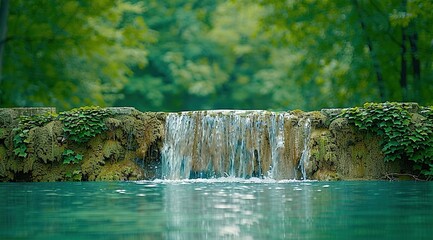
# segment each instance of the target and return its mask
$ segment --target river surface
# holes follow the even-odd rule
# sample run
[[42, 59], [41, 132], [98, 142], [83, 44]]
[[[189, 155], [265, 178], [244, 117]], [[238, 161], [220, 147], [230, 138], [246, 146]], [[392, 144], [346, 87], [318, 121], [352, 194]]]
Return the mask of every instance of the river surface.
[[202, 180], [122, 182], [68, 182], [46, 183], [0, 183], [0, 239], [433, 239], [433, 182], [410, 182], [365, 181], [319, 182], [281, 181], [252, 179], [248, 180], [234, 179], [216, 179], [212, 180]]

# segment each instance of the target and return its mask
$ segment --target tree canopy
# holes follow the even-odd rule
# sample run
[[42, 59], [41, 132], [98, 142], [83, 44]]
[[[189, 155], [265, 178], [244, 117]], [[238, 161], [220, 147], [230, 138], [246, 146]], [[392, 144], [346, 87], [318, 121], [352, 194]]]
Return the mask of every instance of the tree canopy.
[[6, 34], [0, 46], [4, 48], [0, 71], [0, 106], [55, 106], [62, 109], [83, 105], [119, 106], [132, 106], [141, 110], [164, 111], [223, 108], [287, 110], [297, 108], [308, 110], [330, 107], [343, 107], [361, 104], [368, 101], [415, 101], [425, 105], [433, 105], [433, 48], [432, 17], [433, 2], [422, 0], [352, 0], [348, 1], [314, 0], [289, 1], [277, 0], [245, 1], [200, 0], [148, 1], [130, 0], [77, 1], [41, 0], [15, 0], [9, 2]]
[[[316, 86], [307, 88], [313, 92], [313, 97], [319, 101], [331, 101], [332, 105], [359, 104], [359, 100], [364, 101], [414, 101], [426, 104], [433, 103], [429, 93], [433, 90], [432, 65], [432, 46], [433, 34], [431, 30], [432, 18], [430, 13], [433, 6], [432, 1], [414, 0], [392, 0], [376, 1], [372, 0], [330, 1], [313, 0], [309, 1], [293, 1], [291, 5], [283, 1], [262, 1], [264, 6], [270, 9], [264, 21], [271, 31], [279, 33], [279, 40], [297, 52], [303, 52], [301, 59], [295, 64], [296, 71], [301, 71], [299, 79], [303, 84]], [[312, 105], [316, 105], [315, 100], [311, 100]]]
[[144, 67], [147, 63], [147, 52], [145, 46], [152, 38], [141, 15], [144, 10], [143, 4], [119, 0], [82, 1], [40, 0], [31, 1], [21, 0], [12, 0], [10, 4], [7, 25], [7, 36], [3, 41], [4, 46], [3, 67], [1, 74], [1, 106], [53, 106], [64, 108], [88, 104], [93, 105], [111, 105], [116, 99], [119, 91], [129, 80], [132, 75], [132, 67]]

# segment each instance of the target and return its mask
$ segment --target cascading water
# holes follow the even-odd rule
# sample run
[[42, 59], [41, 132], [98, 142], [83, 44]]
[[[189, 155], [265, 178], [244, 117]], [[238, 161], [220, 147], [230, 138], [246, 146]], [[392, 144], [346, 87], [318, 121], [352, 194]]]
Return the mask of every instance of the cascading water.
[[[174, 113], [170, 113], [166, 119], [165, 136], [162, 152], [162, 178], [167, 179], [207, 178], [220, 177], [238, 177], [242, 178], [257, 177], [267, 177], [277, 179], [291, 179], [296, 178], [298, 165], [300, 167], [301, 152], [304, 157], [303, 161], [307, 161], [306, 147], [307, 143], [305, 131], [306, 127], [298, 126], [297, 117], [285, 112], [280, 113], [264, 111], [215, 110], [213, 111], [201, 111]], [[306, 176], [303, 172], [303, 180]]]
[[302, 180], [306, 180], [307, 179], [307, 175], [306, 170], [308, 166], [308, 161], [310, 157], [310, 151], [309, 142], [311, 134], [311, 123], [310, 119], [306, 119], [304, 125], [304, 148], [302, 152], [301, 158], [299, 162], [299, 166], [298, 166], [302, 174]]

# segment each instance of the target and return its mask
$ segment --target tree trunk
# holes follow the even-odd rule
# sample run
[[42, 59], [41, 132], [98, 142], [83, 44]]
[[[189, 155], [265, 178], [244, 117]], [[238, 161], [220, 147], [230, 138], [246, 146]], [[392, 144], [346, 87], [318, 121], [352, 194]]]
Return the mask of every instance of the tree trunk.
[[[401, 32], [402, 39], [401, 44], [401, 59], [400, 80], [400, 85], [402, 93], [402, 101], [407, 101], [408, 99], [408, 91], [407, 70], [407, 61], [406, 57], [407, 51], [407, 29], [406, 27], [402, 27]], [[402, 9], [405, 13], [406, 11], [407, 0], [402, 0]]]
[[3, 54], [6, 42], [7, 24], [8, 8], [9, 4], [9, 0], [1, 0], [0, 7], [0, 85], [3, 77], [2, 73], [3, 59]]
[[416, 30], [414, 26], [413, 26], [410, 33], [408, 37], [409, 38], [410, 48], [410, 53], [412, 65], [413, 77], [414, 94], [415, 98], [421, 98], [420, 94], [421, 80], [421, 65], [418, 53], [418, 35]]
[[373, 47], [373, 43], [367, 31], [367, 28], [362, 15], [362, 11], [359, 5], [357, 0], [353, 0], [353, 4], [357, 13], [358, 13], [359, 20], [363, 34], [365, 35], [366, 42], [368, 47], [370, 56], [372, 60], [373, 68], [375, 72], [377, 80], [377, 84], [381, 101], [385, 101], [385, 87], [382, 73], [381, 68]]
[[402, 101], [407, 101], [408, 99], [408, 93], [407, 74], [407, 68], [406, 51], [407, 53], [406, 45], [407, 37], [406, 32], [406, 28], [402, 28], [402, 34], [401, 53], [401, 60], [400, 79], [400, 85], [402, 92]]

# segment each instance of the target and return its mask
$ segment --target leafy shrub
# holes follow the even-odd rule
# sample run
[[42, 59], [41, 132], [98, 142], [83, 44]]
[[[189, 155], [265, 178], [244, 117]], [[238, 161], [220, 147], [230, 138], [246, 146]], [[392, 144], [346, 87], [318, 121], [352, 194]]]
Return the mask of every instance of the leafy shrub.
[[362, 107], [348, 108], [339, 115], [346, 118], [358, 128], [362, 130], [366, 130], [377, 134], [381, 139], [381, 144], [382, 150], [385, 155], [385, 161], [408, 160], [414, 162], [414, 168], [422, 174], [429, 176], [433, 176], [433, 125], [431, 121], [433, 118], [433, 110], [431, 107], [427, 108], [422, 108], [420, 117], [415, 118], [409, 111], [410, 107], [403, 103], [397, 103], [388, 102], [384, 103], [367, 103]]
[[98, 107], [81, 107], [65, 112], [59, 113], [59, 119], [64, 125], [63, 129], [67, 139], [69, 139], [78, 143], [83, 143], [88, 141], [95, 136], [108, 129], [107, 128], [103, 120], [111, 115], [109, 110]]
[[422, 115], [430, 120], [433, 120], [433, 106], [428, 106], [430, 107], [422, 107], [420, 113]]
[[[78, 143], [82, 143], [86, 142], [98, 134], [106, 130], [107, 128], [104, 122], [105, 118], [110, 116], [111, 114], [109, 110], [98, 107], [82, 107], [63, 112], [58, 115], [49, 113], [31, 116], [21, 116], [19, 123], [17, 128], [13, 129], [15, 134], [13, 139], [15, 155], [23, 158], [27, 157], [27, 145], [30, 141], [29, 136], [29, 131], [35, 127], [42, 127], [47, 123], [54, 120], [60, 120], [64, 126], [63, 130], [66, 138]], [[64, 159], [64, 163], [77, 162], [83, 157], [79, 154], [75, 155], [71, 155], [71, 153], [66, 151], [73, 151], [71, 150], [66, 150], [63, 155]]]
[[83, 156], [80, 154], [76, 154], [73, 150], [67, 149], [65, 150], [64, 151], [62, 155], [63, 157], [63, 164], [78, 163], [83, 159]]
[[29, 132], [32, 128], [44, 126], [47, 123], [56, 119], [57, 115], [52, 113], [47, 113], [43, 114], [30, 116], [21, 116], [19, 122], [18, 127], [13, 129], [14, 133], [15, 133], [13, 141], [14, 145], [14, 153], [15, 155], [23, 158], [27, 157], [27, 145], [30, 141], [29, 136]]
[[82, 174], [81, 170], [75, 170], [71, 172], [67, 172], [65, 175], [66, 179], [69, 181], [81, 181], [82, 179]]

